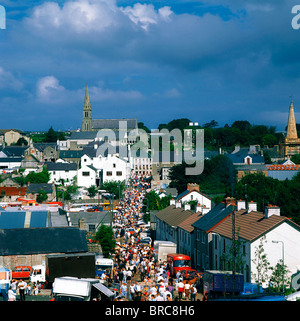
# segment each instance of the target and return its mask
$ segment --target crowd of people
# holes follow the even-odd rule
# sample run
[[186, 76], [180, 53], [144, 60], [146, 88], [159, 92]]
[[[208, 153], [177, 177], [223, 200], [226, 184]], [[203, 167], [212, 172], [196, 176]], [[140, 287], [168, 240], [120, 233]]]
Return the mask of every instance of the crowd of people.
[[155, 260], [153, 253], [153, 248], [140, 242], [141, 235], [147, 228], [142, 222], [143, 215], [142, 210], [144, 197], [150, 187], [150, 181], [148, 177], [140, 176], [132, 176], [128, 187], [124, 192], [120, 201], [118, 210], [114, 215], [114, 231], [116, 239], [118, 240], [114, 255], [115, 267], [113, 273], [113, 282], [119, 285], [119, 294], [114, 300], [121, 301], [133, 300], [136, 301], [166, 301], [189, 300], [198, 300], [197, 295], [199, 292], [200, 279], [192, 282], [183, 279], [183, 276], [179, 273], [172, 277], [166, 261], [160, 262]]
[[22, 279], [18, 280], [14, 279], [12, 279], [8, 290], [7, 293], [4, 291], [2, 291], [2, 295], [4, 295], [4, 301], [16, 301], [17, 299], [17, 294], [19, 294], [20, 300], [21, 301], [25, 301], [26, 295], [38, 295], [41, 289], [41, 285], [42, 284], [33, 282], [34, 283], [28, 282], [26, 282]]

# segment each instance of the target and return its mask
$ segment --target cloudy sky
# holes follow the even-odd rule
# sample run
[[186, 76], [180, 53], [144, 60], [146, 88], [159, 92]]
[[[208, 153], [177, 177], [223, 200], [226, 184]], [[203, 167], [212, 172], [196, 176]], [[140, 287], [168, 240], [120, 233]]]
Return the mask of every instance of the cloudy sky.
[[144, 123], [151, 129], [177, 118], [188, 118], [201, 124], [215, 120], [221, 125], [238, 120], [247, 120], [254, 124], [275, 125], [279, 131], [286, 126], [290, 96], [293, 97], [297, 123], [300, 123], [300, 31], [292, 28], [291, 22], [294, 15], [291, 11], [297, 1], [283, 0], [249, 0], [245, 1], [229, 0], [156, 0], [152, 1], [114, 0], [0, 0], [6, 11], [6, 30], [0, 30], [0, 128], [17, 128], [23, 130], [47, 130], [51, 125], [56, 130], [76, 129], [81, 126], [84, 91], [87, 83], [89, 87], [93, 118], [136, 118]]

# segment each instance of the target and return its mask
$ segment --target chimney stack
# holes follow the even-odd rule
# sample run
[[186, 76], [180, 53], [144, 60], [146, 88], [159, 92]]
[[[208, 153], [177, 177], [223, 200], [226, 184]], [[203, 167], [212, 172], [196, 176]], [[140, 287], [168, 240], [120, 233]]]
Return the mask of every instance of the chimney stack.
[[185, 203], [187, 204], [184, 204], [184, 210], [186, 211], [191, 210], [191, 205], [189, 203]]
[[170, 201], [170, 205], [175, 205], [176, 202], [175, 199], [172, 198]]
[[79, 225], [79, 229], [84, 230], [85, 228], [84, 218], [79, 219], [79, 223], [78, 221]]
[[269, 204], [266, 208], [265, 206], [265, 217], [266, 219], [273, 215], [281, 216], [280, 215], [280, 207], [277, 207], [279, 206]]
[[226, 199], [225, 197], [225, 201], [226, 207], [230, 205], [232, 205], [236, 206], [236, 202], [235, 198], [231, 197], [227, 197]]
[[194, 190], [199, 192], [199, 185], [195, 183], [188, 183], [187, 186], [187, 190], [191, 191], [195, 191]]
[[248, 203], [248, 213], [250, 213], [252, 211], [257, 211], [257, 203], [252, 201]]
[[195, 208], [195, 212], [197, 213], [201, 213], [202, 215], [202, 207], [200, 203], [197, 203], [196, 207]]
[[179, 201], [177, 201], [175, 206], [177, 207], [175, 208], [181, 208], [181, 202]]
[[243, 200], [238, 200], [237, 203], [237, 211], [241, 210], [242, 209], [246, 209], [246, 202]]

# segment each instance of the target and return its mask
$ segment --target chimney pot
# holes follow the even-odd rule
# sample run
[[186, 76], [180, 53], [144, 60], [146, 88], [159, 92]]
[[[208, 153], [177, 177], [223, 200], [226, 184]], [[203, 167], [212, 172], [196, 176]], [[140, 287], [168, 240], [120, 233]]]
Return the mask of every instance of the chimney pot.
[[188, 203], [187, 202], [184, 206], [184, 210], [187, 211], [187, 210], [191, 210], [191, 205]]

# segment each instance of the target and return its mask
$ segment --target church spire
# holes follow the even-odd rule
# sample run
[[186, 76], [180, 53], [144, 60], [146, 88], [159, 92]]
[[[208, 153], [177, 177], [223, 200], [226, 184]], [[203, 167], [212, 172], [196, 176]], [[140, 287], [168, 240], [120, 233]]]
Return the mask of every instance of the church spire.
[[90, 106], [90, 102], [88, 90], [88, 85], [86, 85], [86, 88], [84, 100], [84, 106]]
[[298, 138], [297, 133], [295, 117], [294, 112], [293, 102], [292, 100], [290, 106], [289, 110], [288, 123], [287, 130], [287, 134], [286, 139], [288, 140], [292, 139], [296, 139]]
[[92, 122], [91, 107], [89, 95], [88, 90], [88, 86], [86, 85], [85, 95], [84, 100], [83, 109], [83, 113], [82, 126], [81, 130], [84, 131], [92, 131], [93, 129]]

